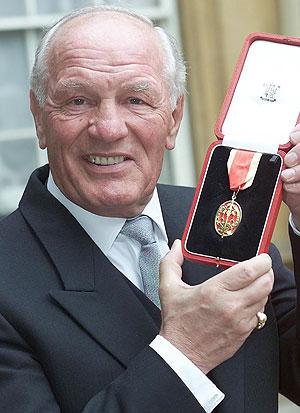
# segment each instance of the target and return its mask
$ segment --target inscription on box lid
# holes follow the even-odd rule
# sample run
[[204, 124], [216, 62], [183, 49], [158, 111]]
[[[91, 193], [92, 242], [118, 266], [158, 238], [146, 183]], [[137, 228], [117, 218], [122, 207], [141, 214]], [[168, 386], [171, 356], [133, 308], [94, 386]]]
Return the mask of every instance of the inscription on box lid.
[[236, 85], [224, 119], [221, 128], [221, 132], [224, 136], [223, 145], [269, 153], [276, 153], [279, 147], [289, 142], [289, 133], [297, 122], [300, 110], [300, 38], [299, 45], [294, 45], [259, 39], [252, 42], [242, 66], [239, 78], [236, 73], [233, 81]]

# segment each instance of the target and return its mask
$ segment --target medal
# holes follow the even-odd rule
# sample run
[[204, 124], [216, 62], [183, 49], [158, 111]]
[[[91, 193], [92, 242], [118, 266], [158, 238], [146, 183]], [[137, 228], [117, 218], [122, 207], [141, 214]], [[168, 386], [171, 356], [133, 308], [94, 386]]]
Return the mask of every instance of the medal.
[[219, 206], [216, 213], [214, 225], [216, 231], [222, 238], [233, 235], [241, 222], [242, 218], [242, 208], [236, 200], [239, 191], [249, 188], [252, 184], [256, 174], [260, 159], [262, 154], [243, 150], [232, 149], [228, 159], [227, 166], [230, 188], [233, 192], [232, 198]]
[[228, 236], [233, 235], [240, 223], [242, 219], [242, 210], [239, 204], [235, 200], [237, 193], [233, 192], [232, 199], [221, 204], [218, 209], [215, 218], [215, 230], [222, 238]]

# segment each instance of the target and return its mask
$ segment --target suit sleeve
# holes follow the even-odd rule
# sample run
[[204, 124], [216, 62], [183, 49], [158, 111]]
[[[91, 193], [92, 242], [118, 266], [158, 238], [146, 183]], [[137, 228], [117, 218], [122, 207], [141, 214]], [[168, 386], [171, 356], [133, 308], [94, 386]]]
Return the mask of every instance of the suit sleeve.
[[136, 356], [126, 370], [116, 379], [89, 400], [86, 406], [82, 407], [66, 405], [56, 397], [50, 383], [45, 374], [42, 367], [34, 355], [34, 351], [28, 346], [26, 342], [3, 316], [0, 316], [0, 412], [23, 413], [41, 412], [46, 413], [66, 412], [103, 413], [134, 413], [141, 411], [156, 413], [179, 413], [183, 411], [205, 413], [193, 395], [173, 371], [153, 349], [147, 347]]
[[276, 281], [272, 295], [272, 303], [276, 314], [279, 338], [280, 369], [279, 388], [280, 392], [295, 403], [300, 405], [300, 320], [299, 305], [296, 306], [296, 302], [300, 303], [300, 237], [296, 236], [290, 228], [290, 234], [294, 264], [294, 274], [285, 267], [284, 267], [280, 256], [278, 252], [275, 248], [271, 251], [274, 265], [273, 267]]
[[205, 413], [192, 394], [178, 378], [178, 377], [156, 353], [150, 347], [143, 350], [134, 360], [125, 373], [109, 385], [104, 391], [99, 393], [93, 398], [90, 401], [84, 409], [84, 413], [109, 412], [136, 412], [138, 407], [139, 411], [158, 413], [189, 412], [194, 412]]

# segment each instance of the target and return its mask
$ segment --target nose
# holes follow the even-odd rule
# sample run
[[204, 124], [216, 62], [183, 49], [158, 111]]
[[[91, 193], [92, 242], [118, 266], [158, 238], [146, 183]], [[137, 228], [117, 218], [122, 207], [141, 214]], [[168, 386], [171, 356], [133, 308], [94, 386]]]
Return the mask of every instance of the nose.
[[88, 129], [90, 136], [104, 141], [111, 142], [116, 141], [123, 138], [127, 136], [128, 132], [126, 123], [122, 114], [122, 110], [118, 107], [117, 103], [110, 100], [103, 100], [94, 115], [90, 120]]

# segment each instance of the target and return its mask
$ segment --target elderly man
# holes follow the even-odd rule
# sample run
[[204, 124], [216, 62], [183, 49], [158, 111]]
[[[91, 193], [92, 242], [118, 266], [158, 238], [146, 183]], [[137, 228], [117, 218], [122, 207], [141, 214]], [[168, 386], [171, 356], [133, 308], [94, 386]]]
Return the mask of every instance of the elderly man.
[[[175, 239], [181, 236], [193, 193], [191, 189], [156, 185], [161, 169], [164, 150], [173, 148], [183, 112], [184, 67], [173, 41], [160, 29], [154, 28], [149, 20], [126, 11], [107, 7], [97, 7], [76, 12], [64, 18], [47, 33], [38, 49], [32, 75], [31, 107], [41, 148], [47, 148], [50, 169], [46, 166], [35, 171], [31, 177], [17, 211], [0, 223], [0, 412], [173, 412], [226, 412], [273, 413], [277, 408], [278, 389], [294, 400], [300, 403], [299, 349], [296, 320], [296, 295], [293, 275], [283, 266], [277, 250], [272, 246], [269, 256], [264, 254], [225, 271], [188, 263], [183, 264], [178, 240], [161, 264], [160, 300], [158, 294], [158, 263]], [[296, 226], [300, 229], [300, 194], [299, 185], [300, 133], [296, 129], [291, 138], [295, 146], [286, 158], [285, 199], [291, 210], [294, 229], [290, 231], [294, 250], [300, 249]], [[257, 330], [257, 312], [264, 310], [269, 320], [263, 329]], [[296, 274], [300, 271], [296, 260]]]

